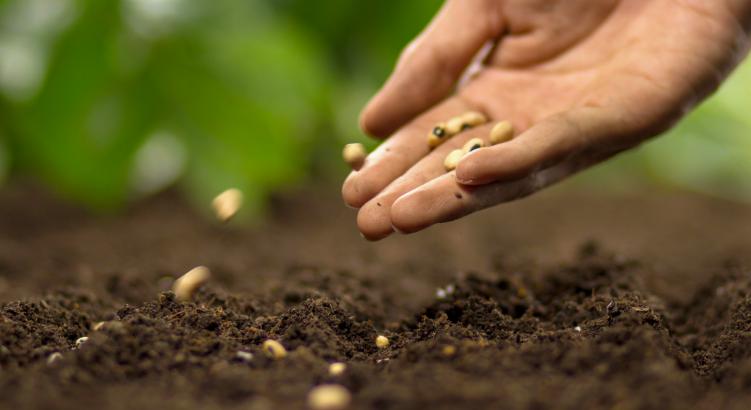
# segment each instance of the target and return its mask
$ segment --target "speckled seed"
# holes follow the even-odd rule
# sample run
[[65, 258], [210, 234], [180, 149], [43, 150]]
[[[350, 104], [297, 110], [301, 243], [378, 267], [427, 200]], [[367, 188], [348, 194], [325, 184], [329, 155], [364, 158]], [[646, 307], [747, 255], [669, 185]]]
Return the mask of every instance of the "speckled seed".
[[490, 143], [493, 145], [501, 143], [506, 142], [512, 139], [514, 135], [514, 129], [512, 125], [509, 121], [503, 121], [496, 124], [491, 130], [489, 138]]
[[382, 335], [378, 335], [375, 340], [376, 344], [376, 345], [379, 349], [383, 349], [389, 346], [390, 342], [388, 338], [387, 337]]
[[342, 152], [343, 158], [344, 160], [352, 169], [357, 170], [361, 168], [364, 163], [365, 159], [367, 155], [366, 151], [363, 145], [359, 143], [351, 143], [345, 145]]
[[442, 348], [441, 352], [443, 356], [448, 357], [455, 355], [456, 351], [456, 347], [452, 345], [447, 345]]
[[76, 349], [80, 349], [81, 348], [83, 344], [87, 342], [89, 338], [84, 336], [80, 338], [75, 341], [75, 347]]
[[452, 136], [457, 134], [461, 132], [464, 128], [465, 123], [463, 119], [460, 115], [459, 117], [454, 117], [450, 119], [450, 120], [446, 122], [446, 130], [448, 134]]
[[200, 287], [207, 283], [211, 275], [209, 269], [203, 266], [199, 266], [192, 269], [176, 280], [173, 285], [173, 290], [176, 296], [179, 301], [190, 301]]
[[430, 148], [435, 148], [441, 144], [451, 136], [447, 132], [445, 123], [437, 123], [431, 130], [428, 136], [428, 143]]
[[345, 363], [337, 362], [330, 364], [328, 370], [329, 375], [334, 376], [338, 376], [344, 373], [345, 372], [347, 367]]
[[58, 352], [54, 352], [48, 356], [46, 361], [47, 365], [52, 365], [63, 358], [62, 354]]
[[452, 150], [446, 157], [444, 161], [444, 166], [447, 172], [455, 169], [460, 161], [464, 155], [464, 151], [460, 149]]
[[473, 138], [466, 142], [462, 149], [462, 150], [465, 154], [473, 151], [477, 149], [481, 148], [485, 146], [485, 142], [482, 139], [478, 138]]
[[316, 410], [336, 410], [345, 409], [349, 404], [351, 400], [351, 395], [347, 389], [339, 385], [329, 384], [331, 385], [319, 385], [310, 390], [307, 400], [309, 408]]
[[279, 360], [285, 358], [287, 354], [287, 352], [283, 345], [277, 341], [270, 339], [263, 342], [262, 348], [263, 352], [269, 357], [275, 360]]
[[472, 127], [478, 126], [483, 124], [487, 122], [487, 117], [483, 114], [479, 112], [475, 111], [471, 111], [464, 113], [461, 117], [465, 125]]
[[229, 221], [238, 211], [242, 205], [243, 199], [243, 194], [239, 189], [231, 188], [224, 191], [215, 197], [212, 202], [212, 207], [214, 210], [216, 216], [220, 221], [225, 222]]

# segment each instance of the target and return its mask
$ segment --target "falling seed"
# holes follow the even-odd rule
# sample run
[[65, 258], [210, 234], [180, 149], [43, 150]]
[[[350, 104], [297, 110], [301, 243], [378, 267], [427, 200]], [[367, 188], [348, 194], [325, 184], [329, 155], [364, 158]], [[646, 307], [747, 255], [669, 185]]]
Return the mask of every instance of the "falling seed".
[[580, 326], [576, 326], [574, 329], [575, 331], [580, 332], [582, 331], [582, 328]]
[[485, 146], [485, 143], [482, 139], [478, 138], [472, 138], [464, 144], [462, 150], [464, 153], [468, 153]]
[[310, 390], [307, 400], [309, 408], [316, 410], [338, 410], [346, 408], [349, 404], [351, 400], [351, 395], [347, 389], [339, 385], [329, 384], [331, 385], [319, 385]]
[[478, 126], [483, 124], [487, 122], [487, 117], [483, 114], [479, 112], [475, 111], [471, 111], [464, 113], [461, 117], [465, 125], [472, 127]]
[[443, 356], [448, 357], [455, 355], [456, 351], [456, 347], [452, 345], [447, 345], [442, 348], [441, 352]]
[[287, 354], [287, 352], [283, 345], [277, 341], [270, 339], [263, 342], [262, 348], [263, 352], [269, 357], [275, 360], [279, 360], [285, 358]]
[[329, 365], [328, 371], [329, 375], [334, 376], [339, 376], [343, 374], [346, 370], [347, 367], [345, 363], [339, 362], [334, 362]]
[[92, 330], [95, 331], [99, 331], [103, 329], [106, 324], [106, 322], [102, 321], [103, 322], [99, 322], [93, 325]]
[[236, 358], [237, 358], [245, 362], [251, 362], [254, 356], [252, 353], [244, 351], [237, 351], [236, 354]]
[[514, 135], [514, 129], [512, 124], [508, 121], [503, 121], [498, 123], [491, 129], [489, 139], [490, 143], [493, 145], [501, 143], [506, 142], [512, 139]]
[[81, 348], [83, 344], [87, 342], [89, 338], [84, 336], [80, 338], [75, 341], [75, 347], [76, 349], [80, 349]]
[[199, 266], [192, 269], [176, 280], [173, 285], [173, 290], [177, 299], [180, 301], [187, 301], [191, 300], [200, 287], [207, 283], [211, 275], [210, 270], [204, 266]]
[[48, 356], [46, 361], [47, 365], [52, 365], [63, 358], [62, 354], [58, 352], [54, 352]]
[[464, 151], [459, 149], [455, 150], [452, 150], [446, 157], [444, 161], [444, 167], [447, 172], [449, 172], [455, 169], [460, 161], [464, 155]]
[[390, 342], [388, 338], [386, 336], [382, 335], [378, 335], [375, 341], [376, 345], [379, 349], [383, 349], [389, 346]]
[[439, 299], [445, 299], [447, 296], [447, 294], [445, 290], [441, 288], [440, 288], [436, 290], [436, 298]]
[[224, 191], [215, 197], [212, 202], [212, 206], [218, 219], [223, 222], [229, 221], [238, 211], [242, 205], [243, 199], [242, 191], [235, 188], [231, 188]]
[[361, 168], [364, 163], [367, 154], [365, 149], [363, 145], [359, 143], [351, 143], [345, 145], [342, 152], [343, 158], [344, 160], [352, 169], [357, 170]]

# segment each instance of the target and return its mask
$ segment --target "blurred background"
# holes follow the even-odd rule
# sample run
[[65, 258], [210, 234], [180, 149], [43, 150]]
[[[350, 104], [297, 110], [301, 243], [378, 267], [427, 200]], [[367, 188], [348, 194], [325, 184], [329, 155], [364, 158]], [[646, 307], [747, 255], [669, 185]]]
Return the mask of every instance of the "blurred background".
[[[360, 141], [375, 146], [357, 129], [357, 112], [387, 76], [402, 47], [421, 30], [441, 4], [438, 0], [358, 2], [349, 0], [210, 0], [0, 0], [0, 185], [14, 175], [37, 179], [64, 197], [106, 212], [175, 185], [204, 209], [215, 194], [230, 186], [241, 188], [246, 195], [245, 217], [262, 214], [270, 193], [303, 184], [339, 183], [347, 170], [340, 157], [342, 143]], [[751, 202], [751, 105], [751, 64], [745, 63], [717, 94], [666, 136], [581, 175], [568, 185], [602, 189], [628, 189], [648, 183], [673, 186]]]

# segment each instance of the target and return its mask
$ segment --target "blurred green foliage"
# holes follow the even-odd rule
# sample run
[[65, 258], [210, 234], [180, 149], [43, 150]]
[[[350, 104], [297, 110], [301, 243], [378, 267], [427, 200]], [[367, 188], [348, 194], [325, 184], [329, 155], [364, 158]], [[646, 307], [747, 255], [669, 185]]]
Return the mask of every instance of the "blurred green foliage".
[[[178, 183], [203, 206], [213, 195], [232, 185], [246, 192], [248, 214], [262, 211], [267, 194], [288, 184], [345, 173], [340, 158], [340, 143], [353, 140], [366, 141], [357, 128], [357, 112], [385, 78], [403, 46], [429, 21], [441, 1], [413, 0], [390, 2], [267, 0], [0, 0], [0, 181], [9, 173], [33, 175], [68, 197], [101, 209], [113, 209], [128, 201]], [[581, 181], [601, 184], [602, 179], [645, 177], [724, 195], [751, 198], [751, 139], [747, 136], [751, 123], [746, 101], [751, 80], [751, 67], [747, 63], [718, 94], [669, 135], [594, 171]]]

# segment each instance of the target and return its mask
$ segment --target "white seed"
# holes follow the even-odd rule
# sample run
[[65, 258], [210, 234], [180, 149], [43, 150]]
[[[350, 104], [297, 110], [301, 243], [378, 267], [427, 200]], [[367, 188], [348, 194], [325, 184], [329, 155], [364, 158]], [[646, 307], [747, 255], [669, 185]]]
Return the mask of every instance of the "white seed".
[[363, 145], [359, 143], [351, 143], [345, 145], [342, 152], [343, 158], [344, 160], [352, 169], [357, 170], [361, 168], [364, 163], [365, 159], [367, 155], [366, 151]]
[[485, 146], [485, 142], [480, 138], [473, 138], [468, 141], [465, 144], [462, 149], [462, 150], [465, 154], [473, 151], [477, 149], [481, 148]]
[[80, 338], [75, 341], [75, 347], [76, 349], [80, 349], [81, 348], [83, 344], [87, 342], [89, 338], [84, 336]]
[[63, 358], [62, 354], [58, 352], [54, 352], [48, 356], [46, 361], [47, 365], [52, 365]]
[[329, 375], [334, 376], [338, 376], [344, 373], [345, 372], [347, 367], [345, 363], [339, 362], [334, 362], [329, 365], [328, 371]]
[[263, 342], [262, 348], [263, 352], [269, 357], [275, 360], [279, 360], [285, 358], [287, 354], [287, 352], [283, 345], [277, 341], [270, 339]]
[[235, 188], [231, 188], [224, 191], [215, 197], [212, 202], [212, 206], [216, 216], [220, 221], [225, 222], [229, 221], [238, 211], [242, 205], [243, 199], [242, 191]]
[[98, 331], [103, 329], [106, 324], [106, 322], [102, 321], [103, 322], [99, 322], [93, 325], [92, 330], [94, 331]]
[[446, 132], [451, 136], [455, 135], [461, 132], [465, 128], [465, 123], [462, 117], [454, 117], [446, 122]]
[[339, 385], [329, 384], [331, 385], [319, 385], [310, 390], [307, 400], [309, 408], [316, 410], [338, 410], [345, 409], [349, 404], [351, 400], [351, 395], [347, 389]]
[[461, 117], [465, 125], [472, 127], [478, 126], [483, 124], [487, 122], [487, 117], [483, 114], [479, 112], [475, 111], [471, 111], [464, 113]]
[[247, 362], [252, 361], [252, 360], [254, 356], [252, 353], [244, 351], [237, 351], [236, 353], [236, 357], [241, 360]]
[[465, 153], [462, 149], [458, 149], [456, 150], [452, 150], [446, 157], [444, 161], [444, 167], [447, 172], [454, 170], [458, 165]]
[[575, 331], [580, 332], [582, 331], [582, 328], [580, 326], [576, 326], [574, 329]]
[[506, 142], [512, 139], [514, 135], [514, 129], [512, 124], [508, 121], [503, 121], [496, 124], [491, 130], [489, 138], [490, 143], [493, 145], [501, 143]]
[[207, 283], [210, 278], [211, 274], [209, 269], [203, 266], [199, 266], [192, 269], [176, 280], [173, 285], [173, 290], [176, 296], [179, 301], [190, 301], [200, 287]]
[[377, 347], [381, 349], [388, 347], [390, 343], [389, 339], [385, 336], [379, 334], [376, 338], [375, 342]]

